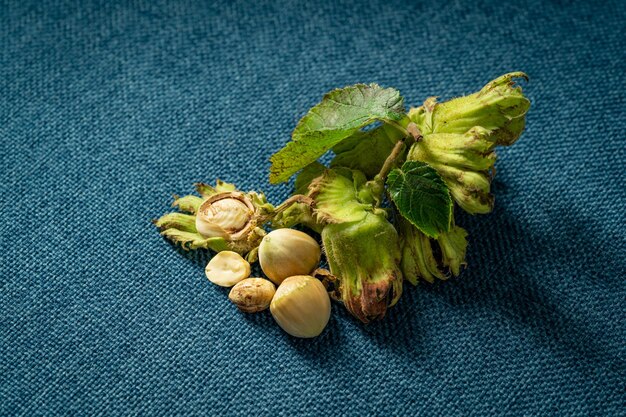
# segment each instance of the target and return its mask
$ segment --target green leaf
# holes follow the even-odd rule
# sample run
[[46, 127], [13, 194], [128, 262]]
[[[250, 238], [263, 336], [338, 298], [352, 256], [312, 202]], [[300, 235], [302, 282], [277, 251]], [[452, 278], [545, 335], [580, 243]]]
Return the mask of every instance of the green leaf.
[[375, 84], [358, 84], [353, 86], [334, 90], [324, 96], [321, 102], [310, 110], [299, 122], [292, 135], [292, 141], [284, 148], [271, 157], [270, 182], [275, 183], [283, 182], [300, 169], [316, 160], [331, 148], [369, 124], [377, 120], [385, 122], [396, 122], [405, 117], [405, 112], [403, 99], [397, 90], [390, 88], [383, 88]]
[[358, 131], [352, 136], [343, 141], [332, 149], [336, 155], [330, 163], [330, 167], [345, 167], [361, 171], [370, 179], [371, 179], [379, 172], [397, 141], [401, 139], [404, 133], [392, 126], [387, 125], [383, 125], [369, 131]]
[[387, 184], [390, 196], [402, 216], [408, 220], [427, 236], [436, 237], [442, 232], [449, 231], [452, 218], [452, 200], [448, 189], [441, 177], [433, 168], [423, 162], [415, 161], [406, 161], [400, 169], [395, 169], [390, 172], [387, 179]]

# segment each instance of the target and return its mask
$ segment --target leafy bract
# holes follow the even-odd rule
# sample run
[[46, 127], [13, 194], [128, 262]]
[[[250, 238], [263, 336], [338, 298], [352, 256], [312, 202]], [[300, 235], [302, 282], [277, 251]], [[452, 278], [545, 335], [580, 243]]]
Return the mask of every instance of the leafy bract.
[[303, 168], [297, 176], [295, 182], [295, 194], [307, 194], [309, 185], [315, 178], [323, 174], [326, 169], [324, 165], [316, 161]]
[[358, 173], [355, 173], [356, 177], [349, 174], [350, 170], [344, 169], [328, 169], [320, 176], [313, 180], [309, 186], [309, 192], [308, 196], [315, 200], [314, 216], [317, 221], [323, 223], [337, 223], [358, 221], [362, 220], [368, 210], [371, 211], [371, 205], [360, 203], [357, 197], [357, 191], [355, 183], [364, 178], [358, 179]]
[[402, 256], [400, 265], [404, 278], [412, 284], [417, 286], [419, 277], [430, 283], [434, 283], [436, 279], [444, 280], [448, 277], [440, 268], [434, 254], [430, 238], [421, 232], [414, 226], [404, 218], [399, 218], [396, 225], [401, 239], [401, 244]]
[[449, 231], [452, 218], [452, 200], [448, 189], [441, 177], [433, 168], [423, 162], [415, 161], [406, 161], [400, 169], [395, 169], [390, 172], [387, 181], [388, 190], [391, 198], [401, 215], [429, 237], [437, 237], [440, 232]]
[[299, 122], [292, 135], [292, 141], [285, 147], [271, 157], [270, 182], [277, 183], [285, 181], [296, 172], [317, 159], [330, 149], [345, 139], [352, 136], [362, 128], [375, 121], [387, 121], [396, 122], [402, 119], [405, 115], [403, 99], [397, 90], [390, 88], [383, 88], [375, 84], [357, 84], [352, 86], [334, 90], [324, 96], [321, 102], [311, 109]]
[[398, 300], [402, 292], [402, 276], [399, 266], [401, 255], [398, 233], [392, 224], [388, 221], [384, 210], [373, 208], [371, 204], [360, 203], [358, 195], [366, 180], [364, 174], [359, 171], [343, 168], [329, 169], [310, 183], [308, 197], [314, 200], [314, 216], [317, 222], [323, 224], [321, 235], [325, 253], [331, 273], [337, 280], [337, 289], [346, 308], [356, 317], [365, 322], [383, 317], [388, 306], [394, 305]]
[[474, 127], [478, 126], [491, 132], [492, 140], [498, 145], [510, 146], [520, 137], [525, 125], [525, 116], [530, 106], [530, 101], [524, 95], [521, 87], [515, 85], [515, 79], [528, 79], [527, 75], [522, 72], [513, 72], [501, 76], [491, 81], [478, 92], [444, 102], [438, 103], [435, 97], [428, 98], [421, 107], [410, 110], [409, 116], [418, 126], [423, 135], [434, 133], [451, 133], [464, 134]]
[[467, 266], [465, 258], [467, 247], [467, 238], [468, 234], [466, 230], [458, 226], [453, 226], [449, 232], [445, 232], [440, 234], [437, 240], [441, 250], [442, 260], [443, 265], [448, 268], [454, 276], [458, 276], [461, 271], [461, 266]]
[[461, 272], [461, 267], [466, 266], [465, 256], [467, 247], [467, 231], [458, 226], [453, 225], [448, 232], [441, 232], [436, 240], [429, 238], [401, 216], [395, 224], [401, 239], [402, 256], [401, 267], [404, 278], [415, 286], [420, 278], [430, 283], [434, 283], [436, 279], [445, 280], [452, 276], [458, 276]]

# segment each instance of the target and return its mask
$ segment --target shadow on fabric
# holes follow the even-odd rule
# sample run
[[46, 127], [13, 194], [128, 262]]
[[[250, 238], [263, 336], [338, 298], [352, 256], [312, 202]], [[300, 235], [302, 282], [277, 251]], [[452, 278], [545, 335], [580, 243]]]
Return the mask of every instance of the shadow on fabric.
[[[626, 366], [623, 360], [610, 354], [591, 318], [585, 317], [584, 300], [571, 298], [569, 289], [584, 286], [607, 286], [616, 291], [619, 287], [619, 280], [600, 276], [589, 276], [587, 271], [599, 271], [619, 260], [617, 252], [612, 247], [600, 247], [593, 242], [603, 241], [594, 231], [593, 226], [578, 214], [564, 207], [552, 211], [551, 215], [558, 223], [556, 230], [540, 233], [530, 225], [522, 224], [508, 212], [505, 206], [498, 206], [490, 216], [461, 216], [459, 224], [465, 224], [470, 234], [468, 253], [469, 268], [457, 278], [433, 284], [421, 283], [416, 287], [405, 283], [403, 296], [397, 305], [389, 309], [386, 317], [381, 321], [363, 325], [353, 317], [338, 303], [333, 302], [333, 312], [327, 328], [322, 335], [314, 339], [299, 339], [284, 335], [289, 344], [306, 359], [322, 365], [334, 354], [339, 354], [343, 344], [340, 323], [349, 322], [378, 346], [391, 349], [412, 359], [422, 351], [424, 315], [429, 314], [420, 301], [425, 295], [441, 303], [475, 312], [478, 304], [489, 309], [498, 316], [526, 329], [533, 337], [534, 341], [563, 356], [573, 368], [592, 363], [611, 373], [617, 373]], [[207, 250], [187, 251], [168, 241], [183, 258], [203, 268], [213, 255]], [[246, 320], [264, 329], [273, 329], [275, 324], [270, 314], [245, 314]], [[544, 287], [542, 277], [551, 274], [570, 277], [570, 281], [557, 288]], [[570, 247], [569, 241], [585, 245], [585, 254], [581, 259], [581, 252]], [[259, 265], [253, 265], [253, 275], [260, 275]], [[552, 270], [540, 269], [544, 265], [552, 265]]]

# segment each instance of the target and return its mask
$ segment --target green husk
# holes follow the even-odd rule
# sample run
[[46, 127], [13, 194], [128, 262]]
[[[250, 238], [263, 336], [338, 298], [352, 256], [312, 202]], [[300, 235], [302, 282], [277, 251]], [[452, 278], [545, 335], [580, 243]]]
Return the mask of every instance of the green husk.
[[496, 156], [494, 149], [496, 145], [510, 146], [520, 137], [525, 125], [525, 115], [529, 108], [531, 102], [523, 95], [521, 87], [515, 87], [514, 78], [528, 78], [524, 73], [516, 72], [501, 76], [489, 83], [477, 93], [440, 103], [433, 97], [426, 100], [423, 106], [409, 110], [409, 118], [416, 123], [422, 134], [423, 138], [412, 146], [406, 159], [425, 162], [437, 170], [444, 180], [457, 204], [466, 211], [473, 214], [490, 212], [493, 208], [494, 199], [490, 192], [490, 183], [495, 172], [494, 167]]
[[400, 297], [402, 290], [402, 276], [399, 266], [401, 256], [398, 235], [392, 224], [387, 221], [384, 210], [376, 209], [360, 200], [358, 196], [363, 190], [357, 187], [364, 184], [364, 175], [358, 171], [329, 169], [311, 183], [309, 195], [315, 201], [314, 216], [319, 222], [324, 224], [321, 234], [324, 248], [331, 272], [339, 281], [339, 291], [343, 302], [350, 313], [365, 323], [383, 317], [388, 306], [394, 305]]
[[458, 276], [461, 271], [461, 267], [466, 265], [465, 258], [467, 243], [467, 232], [459, 226], [454, 226], [450, 231], [440, 233], [437, 239], [431, 239], [404, 219], [400, 219], [397, 226], [401, 239], [402, 256], [401, 267], [404, 278], [412, 284], [416, 286], [420, 278], [430, 283], [434, 283], [436, 279], [445, 280], [451, 275]]
[[476, 127], [463, 134], [442, 133], [425, 135], [423, 139], [412, 147], [408, 155], [408, 159], [427, 163], [437, 171], [448, 187], [453, 198], [460, 207], [470, 213], [488, 213], [493, 209], [494, 199], [490, 192], [490, 183], [496, 156], [493, 150], [495, 142], [491, 140], [490, 132], [480, 127]]
[[441, 250], [442, 256], [442, 264], [449, 269], [454, 276], [458, 276], [461, 271], [461, 267], [467, 266], [465, 258], [467, 247], [467, 241], [466, 239], [468, 234], [466, 230], [458, 226], [454, 226], [449, 232], [442, 233], [438, 236], [437, 241]]
[[407, 221], [401, 220], [399, 227], [399, 232], [401, 236], [402, 248], [401, 268], [404, 278], [412, 284], [416, 286], [420, 278], [434, 284], [435, 279], [446, 279], [446, 276], [439, 269], [433, 254], [430, 239]]

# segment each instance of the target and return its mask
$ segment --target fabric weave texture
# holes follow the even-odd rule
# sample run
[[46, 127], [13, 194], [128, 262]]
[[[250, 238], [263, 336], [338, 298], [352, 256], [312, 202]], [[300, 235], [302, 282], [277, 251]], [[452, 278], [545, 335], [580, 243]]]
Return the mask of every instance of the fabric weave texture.
[[[216, 3], [188, 1], [60, 2], [44, 1], [5, 1], [0, 9], [0, 362], [0, 416], [72, 415], [149, 416], [197, 415], [337, 416], [626, 416], [626, 255], [625, 36], [626, 8], [621, 1], [370, 1], [294, 2], [259, 0]], [[470, 232], [469, 268], [457, 279], [432, 285], [406, 286], [404, 295], [383, 321], [363, 326], [335, 303], [328, 328], [315, 340], [289, 338], [268, 314], [242, 315], [227, 300], [227, 290], [212, 285], [202, 274], [208, 253], [183, 253], [161, 238], [150, 221], [170, 210], [171, 194], [190, 194], [193, 182], [224, 179], [246, 190], [262, 190], [277, 204], [291, 192], [292, 183], [272, 187], [268, 182], [269, 156], [285, 144], [298, 119], [330, 89], [365, 81], [398, 88], [412, 107], [435, 94], [443, 100], [476, 91], [498, 75], [519, 70], [531, 76], [524, 88], [532, 103], [525, 132], [515, 146], [498, 150], [495, 210], [490, 215], [460, 216], [457, 222]]]

